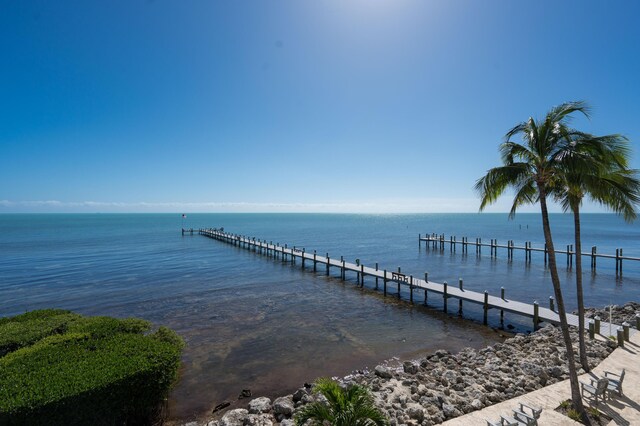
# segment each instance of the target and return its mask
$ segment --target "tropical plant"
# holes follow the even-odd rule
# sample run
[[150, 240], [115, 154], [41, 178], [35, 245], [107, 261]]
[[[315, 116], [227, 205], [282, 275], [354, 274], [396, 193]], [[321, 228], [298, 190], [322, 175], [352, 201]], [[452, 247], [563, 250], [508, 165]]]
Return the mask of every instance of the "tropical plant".
[[296, 414], [295, 421], [298, 426], [305, 424], [308, 420], [312, 420], [313, 424], [323, 425], [327, 424], [335, 426], [386, 426], [390, 422], [375, 405], [371, 394], [367, 388], [359, 385], [353, 385], [343, 388], [335, 381], [328, 378], [319, 378], [314, 384], [314, 393], [322, 395], [326, 401], [320, 400], [308, 404]]
[[[587, 106], [582, 102], [568, 102], [552, 108], [543, 120], [537, 121], [532, 118], [518, 124], [505, 135], [504, 142], [499, 146], [503, 165], [488, 170], [486, 174], [476, 182], [475, 188], [481, 198], [480, 211], [497, 200], [509, 186], [516, 190], [509, 216], [514, 216], [518, 207], [527, 204], [540, 203], [544, 236], [548, 254], [548, 264], [555, 296], [563, 339], [566, 350], [573, 406], [580, 412], [584, 412], [584, 406], [580, 394], [573, 348], [566, 315], [566, 311], [557, 268], [555, 252], [549, 219], [547, 198], [562, 179], [563, 172], [559, 158], [568, 145], [576, 139], [576, 131], [568, 126], [569, 117], [575, 112], [586, 114]], [[520, 134], [523, 144], [510, 140]]]
[[565, 141], [565, 148], [558, 157], [562, 167], [562, 178], [552, 191], [557, 201], [561, 202], [564, 212], [573, 212], [576, 261], [576, 288], [578, 311], [578, 326], [580, 363], [585, 371], [590, 371], [586, 354], [584, 307], [582, 281], [582, 257], [580, 211], [583, 199], [587, 197], [609, 208], [618, 214], [622, 214], [627, 222], [636, 219], [635, 205], [640, 201], [640, 181], [637, 177], [637, 171], [628, 169], [629, 147], [627, 138], [617, 134], [598, 137], [576, 132], [574, 140]]

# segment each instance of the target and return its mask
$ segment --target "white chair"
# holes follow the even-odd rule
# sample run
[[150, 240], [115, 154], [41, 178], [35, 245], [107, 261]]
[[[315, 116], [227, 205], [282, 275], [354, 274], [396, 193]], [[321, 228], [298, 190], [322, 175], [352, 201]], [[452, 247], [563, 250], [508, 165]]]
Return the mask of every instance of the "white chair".
[[605, 377], [609, 379], [608, 388], [609, 395], [613, 392], [619, 396], [623, 396], [622, 385], [625, 375], [625, 369], [622, 369], [621, 374], [616, 374], [611, 372], [605, 371]]

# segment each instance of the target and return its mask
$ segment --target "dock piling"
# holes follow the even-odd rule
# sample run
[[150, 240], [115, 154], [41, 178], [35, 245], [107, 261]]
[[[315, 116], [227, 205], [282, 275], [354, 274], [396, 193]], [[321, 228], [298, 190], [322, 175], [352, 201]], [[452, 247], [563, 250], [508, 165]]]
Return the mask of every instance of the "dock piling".
[[443, 296], [444, 308], [444, 312], [447, 313], [447, 301], [448, 297], [447, 292], [447, 288], [448, 284], [447, 281], [444, 281], [443, 286]]
[[486, 289], [484, 292], [483, 315], [483, 324], [486, 325], [487, 325], [488, 321], [488, 311], [489, 307], [488, 302], [488, 292]]
[[[459, 300], [459, 315], [462, 316], [463, 306], [463, 302], [461, 298]], [[463, 288], [463, 279], [461, 278], [459, 278], [459, 290], [464, 291]]]

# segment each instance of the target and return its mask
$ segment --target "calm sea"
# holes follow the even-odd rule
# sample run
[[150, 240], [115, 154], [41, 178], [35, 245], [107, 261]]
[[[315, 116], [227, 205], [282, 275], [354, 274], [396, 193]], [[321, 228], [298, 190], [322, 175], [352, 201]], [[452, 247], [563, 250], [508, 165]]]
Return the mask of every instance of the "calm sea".
[[[241, 389], [251, 389], [256, 396], [285, 394], [320, 375], [342, 375], [395, 356], [406, 358], [439, 348], [457, 350], [465, 346], [481, 347], [499, 338], [490, 329], [477, 324], [483, 317], [478, 307], [464, 305], [463, 318], [441, 314], [442, 301], [432, 295], [428, 307], [377, 294], [369, 281], [363, 291], [355, 286], [355, 277], [345, 283], [337, 279], [337, 271], [329, 277], [275, 260], [200, 236], [180, 236], [181, 214], [84, 214], [26, 215], [0, 214], [0, 317], [51, 306], [70, 309], [89, 315], [136, 316], [176, 329], [187, 341], [181, 380], [170, 399], [171, 418], [185, 420], [205, 414], [223, 400], [236, 401]], [[422, 277], [427, 270], [432, 281], [455, 283], [463, 277], [465, 288], [497, 294], [504, 285], [508, 297], [523, 301], [546, 301], [553, 291], [540, 253], [534, 253], [531, 265], [524, 262], [524, 252], [515, 252], [513, 261], [507, 261], [504, 248], [492, 259], [486, 247], [479, 257], [471, 246], [468, 254], [419, 248], [417, 235], [434, 232], [487, 241], [496, 237], [501, 244], [512, 238], [518, 246], [530, 240], [535, 248], [544, 245], [538, 214], [523, 214], [510, 221], [504, 214], [346, 215], [338, 214], [188, 214], [184, 227], [224, 227], [226, 231], [325, 253], [389, 269], [401, 266], [404, 273]], [[616, 277], [614, 260], [599, 259], [597, 273], [592, 275], [586, 258], [584, 279], [586, 304], [596, 306], [640, 299], [640, 262], [625, 262], [623, 277]], [[624, 255], [640, 257], [640, 226], [606, 214], [583, 214], [583, 245], [586, 251], [596, 244], [599, 253], [614, 253], [616, 248], [624, 248]], [[571, 215], [552, 215], [553, 237], [559, 249], [573, 242]], [[566, 257], [558, 257], [568, 308], [575, 308], [574, 273], [566, 268]], [[506, 314], [506, 323], [524, 331], [530, 330], [530, 321]], [[490, 312], [490, 325], [499, 326], [497, 313]]]

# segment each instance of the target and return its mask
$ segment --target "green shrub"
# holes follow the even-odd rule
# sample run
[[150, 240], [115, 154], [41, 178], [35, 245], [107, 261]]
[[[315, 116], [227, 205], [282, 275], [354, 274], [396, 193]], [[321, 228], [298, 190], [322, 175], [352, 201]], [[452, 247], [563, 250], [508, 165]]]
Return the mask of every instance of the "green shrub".
[[601, 413], [597, 408], [593, 407], [588, 407], [587, 410], [588, 414], [595, 419], [599, 419], [601, 415]]
[[0, 318], [0, 357], [23, 347], [28, 346], [48, 336], [55, 334], [61, 334], [66, 332], [68, 323], [74, 319], [81, 318], [80, 315], [74, 314], [69, 311], [48, 309], [50, 310], [33, 311], [13, 317], [4, 318]]
[[[156, 419], [169, 391], [177, 376], [183, 342], [176, 333], [163, 327], [153, 334], [142, 334], [149, 329], [149, 322], [133, 319], [120, 320], [104, 317], [66, 317], [65, 331], [53, 333], [28, 346], [24, 346], [0, 358], [0, 424], [15, 425], [23, 424], [74, 425], [148, 424]], [[75, 314], [61, 313], [53, 316], [32, 316], [30, 320], [4, 321], [0, 327], [16, 322], [30, 324], [41, 331], [43, 318], [56, 318]]]
[[581, 413], [576, 410], [572, 408], [571, 408], [567, 410], [567, 416], [571, 419], [577, 422], [582, 423], [582, 417]]

